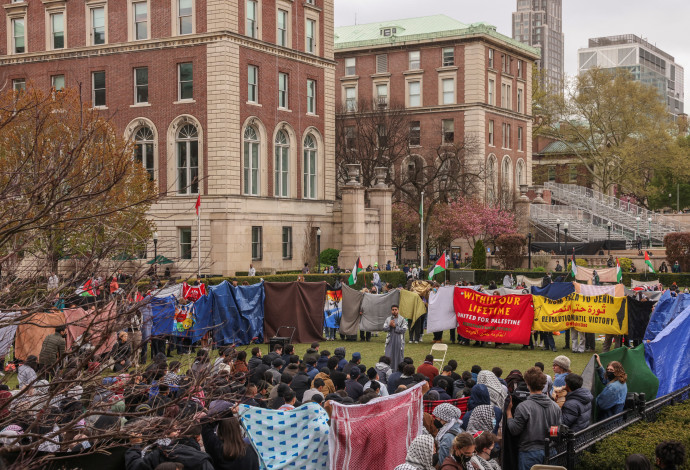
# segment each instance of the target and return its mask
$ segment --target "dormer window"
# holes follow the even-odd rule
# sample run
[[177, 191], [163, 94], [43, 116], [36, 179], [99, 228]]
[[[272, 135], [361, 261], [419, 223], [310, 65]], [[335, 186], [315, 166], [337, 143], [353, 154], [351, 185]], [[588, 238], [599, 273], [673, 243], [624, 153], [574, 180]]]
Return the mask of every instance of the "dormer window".
[[382, 28], [381, 31], [381, 35], [385, 37], [389, 37], [396, 34], [397, 32], [397, 28], [393, 27], [391, 28]]

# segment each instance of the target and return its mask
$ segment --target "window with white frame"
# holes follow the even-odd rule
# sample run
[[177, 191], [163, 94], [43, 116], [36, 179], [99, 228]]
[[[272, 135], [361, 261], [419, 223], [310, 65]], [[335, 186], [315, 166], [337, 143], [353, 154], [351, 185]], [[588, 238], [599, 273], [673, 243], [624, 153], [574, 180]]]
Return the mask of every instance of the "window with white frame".
[[495, 82], [493, 79], [489, 79], [488, 82], [488, 104], [493, 106], [494, 104], [495, 106]]
[[137, 130], [134, 139], [134, 159], [141, 164], [149, 174], [149, 179], [154, 180], [154, 170], [155, 166], [154, 157], [154, 133], [148, 126], [143, 126]]
[[179, 227], [179, 246], [180, 258], [186, 260], [192, 260], [192, 238], [191, 227]]
[[274, 195], [277, 197], [289, 197], [289, 155], [290, 151], [289, 147], [290, 143], [289, 138], [286, 132], [281, 130], [276, 135], [275, 143], [274, 176]]
[[517, 91], [517, 112], [522, 114], [523, 110], [523, 92], [522, 88], [518, 88]]
[[262, 226], [252, 226], [252, 260], [262, 260]]
[[98, 45], [105, 44], [106, 40], [105, 15], [105, 7], [95, 7], [90, 9], [91, 21], [91, 33], [92, 45]]
[[348, 76], [352, 76], [356, 75], [356, 58], [352, 57], [348, 57], [350, 58], [345, 58], [345, 75]]
[[506, 101], [504, 107], [508, 109], [512, 110], [512, 89], [511, 85], [506, 85]]
[[51, 76], [51, 85], [52, 89], [56, 91], [60, 91], [64, 89], [65, 85], [65, 76], [63, 75], [55, 75]]
[[258, 38], [258, 2], [255, 0], [247, 0], [246, 5], [246, 28], [245, 34], [250, 37], [254, 38]]
[[92, 105], [95, 107], [106, 107], [106, 75], [105, 71], [98, 71], [92, 73]]
[[488, 143], [490, 146], [494, 146], [494, 120], [489, 120], [488, 127]]
[[506, 107], [507, 97], [506, 88], [507, 90], [507, 85], [505, 84], [501, 84], [501, 106], [505, 108]]
[[51, 48], [55, 50], [59, 49], [63, 49], [65, 46], [64, 21], [64, 12], [57, 13], [50, 14], [50, 21], [51, 35], [50, 39], [51, 44]]
[[282, 9], [278, 9], [277, 16], [277, 45], [285, 47], [289, 46], [288, 45], [288, 35], [289, 15], [288, 11]]
[[442, 144], [452, 144], [454, 141], [454, 119], [443, 119], [442, 122]]
[[316, 199], [317, 195], [317, 148], [316, 139], [309, 133], [304, 140], [303, 184], [304, 199]]
[[16, 18], [11, 21], [12, 27], [13, 53], [17, 54], [26, 52], [26, 42], [25, 19], [23, 18]]
[[135, 103], [148, 103], [148, 68], [146, 67], [134, 68], [135, 96]]
[[253, 65], [248, 65], [248, 101], [254, 103], [258, 103], [258, 67]]
[[347, 112], [352, 112], [356, 111], [357, 107], [356, 87], [351, 86], [349, 87], [345, 87], [346, 103], [346, 108]]
[[524, 75], [524, 63], [522, 60], [518, 60], [517, 63], [517, 74], [518, 78], [524, 78], [523, 73]]
[[504, 122], [503, 126], [504, 130], [503, 141], [503, 148], [508, 149], [512, 148], [511, 147], [511, 125], [509, 124], [505, 124]]
[[419, 146], [420, 142], [421, 132], [420, 121], [411, 121], [409, 129], [409, 136], [408, 141], [410, 146]]
[[380, 83], [376, 85], [376, 95], [377, 105], [380, 107], [386, 107], [388, 104], [388, 83]]
[[177, 13], [178, 15], [177, 22], [178, 34], [181, 35], [192, 34], [194, 30], [193, 23], [193, 0], [178, 0], [178, 9]]
[[409, 81], [408, 84], [408, 107], [417, 107], [421, 106], [421, 81]]
[[451, 66], [455, 65], [455, 60], [454, 48], [452, 47], [445, 47], [447, 48], [443, 48], [442, 53], [443, 55], [442, 60], [442, 64], [444, 67], [447, 66]]
[[243, 169], [244, 183], [243, 193], [246, 195], [258, 196], [260, 184], [259, 174], [260, 142], [257, 131], [253, 126], [247, 126], [244, 133], [244, 165]]
[[455, 80], [452, 78], [446, 78], [442, 80], [442, 104], [446, 105], [447, 104], [455, 104]]
[[315, 80], [307, 79], [307, 113], [316, 114], [316, 93], [317, 89]]
[[416, 70], [420, 69], [421, 64], [420, 57], [420, 51], [410, 51], [409, 54], [409, 70]]
[[292, 259], [292, 227], [287, 227], [283, 226], [282, 229], [282, 255], [283, 259]]
[[288, 109], [289, 102], [288, 101], [288, 93], [289, 77], [287, 73], [279, 73], [278, 80], [278, 104], [279, 108]]
[[494, 68], [494, 50], [490, 48], [488, 51], [488, 67], [490, 68]]
[[199, 194], [199, 183], [198, 179], [199, 171], [198, 134], [196, 127], [191, 124], [185, 124], [178, 132], [176, 138], [177, 150], [178, 194]]
[[312, 19], [306, 19], [306, 52], [314, 54], [316, 51], [316, 21]]
[[12, 86], [14, 91], [17, 92], [21, 92], [25, 90], [26, 86], [26, 81], [23, 77], [18, 79], [13, 79], [12, 82]]
[[134, 28], [134, 40], [143, 40], [148, 38], [148, 5], [146, 1], [136, 2], [132, 3], [133, 10]]
[[523, 151], [523, 129], [522, 127], [518, 127], [517, 132], [518, 145], [518, 149], [519, 151]]
[[189, 100], [193, 99], [193, 62], [185, 63], [178, 64], [178, 100]]

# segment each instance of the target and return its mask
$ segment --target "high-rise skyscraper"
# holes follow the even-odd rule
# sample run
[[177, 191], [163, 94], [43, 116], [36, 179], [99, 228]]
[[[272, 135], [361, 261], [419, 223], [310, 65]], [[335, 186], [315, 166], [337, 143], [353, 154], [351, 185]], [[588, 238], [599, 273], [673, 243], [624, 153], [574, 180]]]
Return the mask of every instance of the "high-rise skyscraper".
[[537, 63], [539, 69], [543, 71], [547, 83], [559, 89], [563, 88], [564, 74], [564, 36], [562, 30], [562, 0], [517, 0], [517, 11], [513, 13], [512, 30], [512, 38], [541, 50], [541, 58]]

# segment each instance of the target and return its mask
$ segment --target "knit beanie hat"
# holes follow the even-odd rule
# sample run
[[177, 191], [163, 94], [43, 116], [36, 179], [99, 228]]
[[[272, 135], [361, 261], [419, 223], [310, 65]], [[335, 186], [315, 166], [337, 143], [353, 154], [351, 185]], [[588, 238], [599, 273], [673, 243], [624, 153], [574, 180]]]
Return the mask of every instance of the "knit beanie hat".
[[553, 365], [557, 365], [563, 369], [567, 371], [571, 369], [570, 368], [571, 362], [569, 358], [563, 355], [561, 355], [556, 357], [553, 361]]

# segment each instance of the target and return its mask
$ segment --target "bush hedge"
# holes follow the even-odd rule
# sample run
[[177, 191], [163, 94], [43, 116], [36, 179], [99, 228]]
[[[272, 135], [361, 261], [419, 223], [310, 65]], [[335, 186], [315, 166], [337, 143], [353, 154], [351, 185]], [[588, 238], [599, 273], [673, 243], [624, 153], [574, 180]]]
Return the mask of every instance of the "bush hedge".
[[471, 266], [472, 269], [486, 269], [486, 250], [482, 240], [478, 240], [475, 245], [473, 250]]

